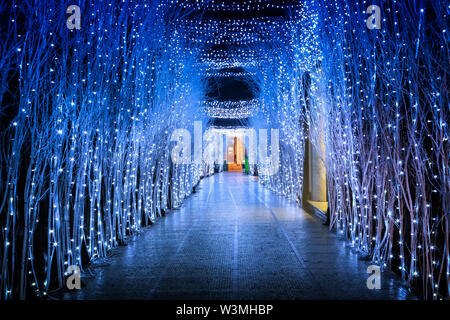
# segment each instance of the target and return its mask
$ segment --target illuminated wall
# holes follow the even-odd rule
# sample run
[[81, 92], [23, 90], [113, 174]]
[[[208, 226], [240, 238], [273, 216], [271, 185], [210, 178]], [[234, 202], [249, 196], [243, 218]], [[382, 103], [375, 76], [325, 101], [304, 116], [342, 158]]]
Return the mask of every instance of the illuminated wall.
[[144, 225], [151, 223], [169, 209], [180, 205], [202, 174], [200, 166], [195, 164], [175, 165], [170, 161], [170, 134], [181, 125], [192, 131], [193, 121], [199, 114], [201, 82], [195, 68], [197, 49], [192, 44], [186, 52], [182, 38], [176, 36], [172, 21], [178, 18], [178, 11], [154, 2], [142, 1], [122, 2], [86, 1], [80, 3], [82, 13], [81, 30], [66, 28], [67, 14], [57, 1], [20, 1], [14, 6], [3, 7], [9, 17], [6, 30], [2, 30], [1, 64], [2, 78], [2, 95], [2, 150], [0, 238], [1, 280], [1, 298], [43, 296], [53, 289], [63, 286], [65, 273], [69, 265], [84, 266], [90, 259], [105, 256], [110, 249], [124, 242], [128, 236]]
[[[448, 38], [449, 8], [445, 1], [374, 1], [381, 7], [380, 29], [372, 28], [374, 24], [365, 20], [372, 15], [367, 13], [367, 2], [333, 0], [320, 3], [320, 37], [318, 42], [323, 53], [319, 66], [312, 74], [311, 114], [321, 114], [325, 121], [325, 163], [327, 171], [331, 227], [346, 236], [354, 246], [370, 256], [375, 263], [395, 271], [413, 287], [418, 296], [433, 299], [447, 299], [449, 295], [449, 215], [450, 210], [449, 177], [449, 95], [447, 82], [449, 71]], [[319, 121], [311, 118], [312, 136], [320, 136], [321, 132], [314, 133], [314, 127], [320, 128]]]

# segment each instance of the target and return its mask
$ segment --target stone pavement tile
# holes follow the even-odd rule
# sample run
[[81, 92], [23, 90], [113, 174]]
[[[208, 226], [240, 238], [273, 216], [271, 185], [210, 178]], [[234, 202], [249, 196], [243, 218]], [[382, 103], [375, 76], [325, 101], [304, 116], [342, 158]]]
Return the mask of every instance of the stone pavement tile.
[[144, 230], [125, 246], [113, 249], [113, 255], [101, 266], [93, 267], [95, 277], [82, 279], [87, 285], [82, 290], [64, 293], [60, 298], [67, 299], [281, 299], [414, 299], [403, 286], [401, 280], [391, 272], [382, 272], [381, 290], [368, 290], [366, 283], [368, 262], [361, 259], [346, 242], [330, 231], [317, 219], [306, 213], [294, 202], [276, 195], [257, 182], [255, 178], [236, 173], [221, 173], [201, 181], [196, 193], [185, 199], [182, 207], [169, 213]]

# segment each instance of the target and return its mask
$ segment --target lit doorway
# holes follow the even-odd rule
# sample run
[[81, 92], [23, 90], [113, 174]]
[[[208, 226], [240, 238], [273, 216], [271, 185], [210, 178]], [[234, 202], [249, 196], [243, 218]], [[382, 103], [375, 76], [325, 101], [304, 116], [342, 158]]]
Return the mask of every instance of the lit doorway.
[[245, 156], [245, 149], [242, 137], [234, 136], [227, 136], [227, 148], [225, 160], [227, 164], [227, 171], [238, 171], [242, 173]]

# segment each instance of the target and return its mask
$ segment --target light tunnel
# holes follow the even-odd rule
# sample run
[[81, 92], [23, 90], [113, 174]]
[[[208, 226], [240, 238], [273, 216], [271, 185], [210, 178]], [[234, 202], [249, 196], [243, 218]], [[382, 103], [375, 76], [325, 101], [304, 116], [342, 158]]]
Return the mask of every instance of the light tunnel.
[[[0, 296], [2, 300], [96, 299], [412, 299], [449, 300], [449, 215], [450, 209], [448, 51], [449, 4], [445, 1], [429, 1], [259, 0], [151, 0], [41, 1], [17, 0], [1, 3], [0, 108]], [[378, 271], [381, 279], [372, 277], [371, 271]]]

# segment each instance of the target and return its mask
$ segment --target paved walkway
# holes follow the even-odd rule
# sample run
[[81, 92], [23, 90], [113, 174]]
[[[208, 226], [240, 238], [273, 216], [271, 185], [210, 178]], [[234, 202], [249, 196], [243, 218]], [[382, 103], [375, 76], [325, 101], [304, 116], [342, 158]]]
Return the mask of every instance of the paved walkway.
[[236, 173], [222, 173], [203, 180], [200, 184], [197, 192], [186, 199], [181, 209], [173, 211], [143, 232], [127, 245], [113, 250], [113, 257], [93, 268], [95, 277], [85, 279], [86, 287], [78, 291], [64, 294], [64, 299], [405, 299], [412, 298], [402, 286], [399, 278], [389, 272], [382, 273], [381, 290], [369, 290], [366, 286], [368, 262], [359, 259], [345, 241], [341, 240], [317, 219], [304, 212], [296, 203], [275, 195], [257, 182], [256, 178]]

